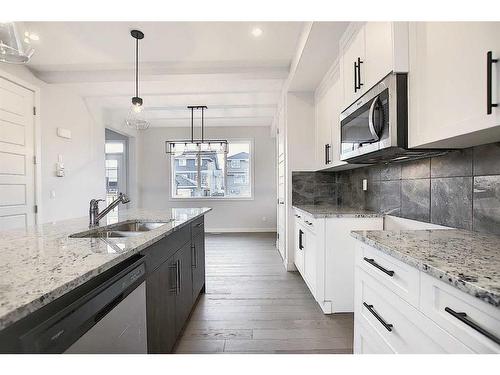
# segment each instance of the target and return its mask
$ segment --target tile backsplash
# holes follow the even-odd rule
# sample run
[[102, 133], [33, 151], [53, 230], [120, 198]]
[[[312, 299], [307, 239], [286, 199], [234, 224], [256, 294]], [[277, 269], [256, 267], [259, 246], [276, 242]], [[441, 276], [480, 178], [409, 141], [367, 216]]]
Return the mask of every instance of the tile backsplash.
[[[339, 172], [293, 172], [292, 178], [293, 190], [293, 204], [336, 204], [369, 209], [406, 218], [465, 229], [500, 234], [500, 142], [451, 152], [442, 156], [401, 163], [382, 164]], [[368, 179], [368, 191], [362, 191], [362, 179]]]

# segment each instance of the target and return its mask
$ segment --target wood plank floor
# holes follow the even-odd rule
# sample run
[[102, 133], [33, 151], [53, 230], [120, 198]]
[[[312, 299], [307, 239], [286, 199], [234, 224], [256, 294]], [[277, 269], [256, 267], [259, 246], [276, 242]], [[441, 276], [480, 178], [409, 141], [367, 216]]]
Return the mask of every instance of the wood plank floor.
[[286, 272], [279, 254], [275, 247], [275, 234], [267, 233], [235, 233], [231, 234], [206, 234], [206, 294], [202, 295], [176, 347], [175, 353], [352, 353], [353, 325], [353, 314], [324, 315], [310, 293], [303, 280], [297, 272]]

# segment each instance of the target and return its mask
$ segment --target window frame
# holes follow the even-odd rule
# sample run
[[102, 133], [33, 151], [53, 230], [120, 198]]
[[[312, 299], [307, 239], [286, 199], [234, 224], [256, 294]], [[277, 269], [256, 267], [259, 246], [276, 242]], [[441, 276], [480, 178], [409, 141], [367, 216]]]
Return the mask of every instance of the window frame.
[[[230, 201], [232, 200], [237, 201], [254, 200], [254, 159], [254, 138], [232, 138], [227, 140], [230, 146], [233, 143], [247, 143], [249, 146], [250, 155], [249, 160], [248, 176], [250, 188], [250, 196], [246, 197], [225, 196], [223, 197], [177, 197], [173, 196], [175, 189], [174, 185], [175, 183], [173, 166], [174, 168], [174, 155], [169, 154], [169, 169], [168, 173], [169, 177], [169, 200], [172, 201]], [[228, 164], [227, 155], [226, 153], [225, 163], [226, 165], [224, 173], [225, 195], [227, 192], [227, 170]], [[200, 185], [201, 179], [198, 179], [198, 185]], [[175, 140], [171, 141], [175, 143]]]

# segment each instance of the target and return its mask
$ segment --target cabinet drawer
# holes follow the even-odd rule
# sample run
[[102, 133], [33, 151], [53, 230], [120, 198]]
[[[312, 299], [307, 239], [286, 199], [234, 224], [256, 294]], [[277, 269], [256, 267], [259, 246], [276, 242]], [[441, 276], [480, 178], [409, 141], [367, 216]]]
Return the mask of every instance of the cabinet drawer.
[[192, 235], [193, 238], [200, 234], [204, 233], [204, 217], [202, 216], [201, 218], [197, 219], [191, 223], [191, 227]]
[[372, 327], [388, 344], [396, 353], [471, 353], [470, 349], [442, 329], [423, 314], [385, 287], [361, 268], [356, 267], [356, 283], [355, 318]]
[[146, 263], [148, 274], [157, 268], [171, 256], [187, 242], [190, 241], [190, 233], [189, 226], [185, 226], [168, 235], [168, 236], [143, 250], [141, 253], [147, 256]]
[[[452, 335], [469, 347], [475, 352], [480, 353], [500, 353], [500, 345], [494, 341], [500, 339], [500, 310], [441, 281], [429, 275], [422, 273], [421, 278], [421, 309], [427, 316]], [[459, 316], [454, 313], [464, 314], [465, 312], [466, 316]], [[467, 324], [467, 321], [472, 323], [473, 327]], [[488, 334], [494, 336], [489, 339]], [[484, 330], [483, 334], [480, 330]]]
[[404, 263], [378, 250], [364, 244], [359, 244], [356, 251], [356, 265], [365, 271], [400, 297], [414, 306], [418, 308], [419, 300], [419, 282], [420, 274], [419, 270]]
[[396, 353], [393, 350], [376, 330], [370, 325], [365, 323], [360, 319], [355, 319], [354, 324], [354, 354], [392, 354]]
[[317, 220], [311, 215], [300, 210], [295, 210], [295, 217], [298, 223], [302, 224], [303, 226], [312, 232], [315, 233], [317, 225]]

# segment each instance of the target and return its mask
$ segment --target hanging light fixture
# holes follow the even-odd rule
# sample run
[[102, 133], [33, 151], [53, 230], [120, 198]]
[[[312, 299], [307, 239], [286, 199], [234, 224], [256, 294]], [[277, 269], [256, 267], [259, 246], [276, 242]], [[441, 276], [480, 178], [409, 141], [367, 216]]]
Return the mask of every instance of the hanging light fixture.
[[[209, 107], [202, 105], [197, 105], [193, 106], [186, 106], [191, 112], [191, 138], [188, 140], [184, 140], [166, 141], [166, 154], [187, 153], [185, 152], [198, 154], [219, 152], [226, 153], [228, 152], [228, 141], [223, 139], [210, 139], [208, 140], [204, 138], [204, 110]], [[201, 110], [201, 139], [194, 139], [194, 110]]]
[[130, 109], [128, 118], [125, 121], [126, 126], [138, 130], [144, 130], [150, 127], [150, 123], [147, 121], [143, 105], [143, 99], [139, 96], [139, 92], [138, 88], [139, 84], [138, 73], [139, 55], [138, 48], [139, 40], [144, 39], [144, 33], [138, 30], [132, 30], [131, 35], [135, 40], [135, 96], [131, 98], [132, 104]]
[[3, 62], [17, 64], [23, 64], [28, 62], [34, 53], [34, 49], [31, 45], [31, 40], [37, 40], [28, 33], [22, 34], [19, 29], [21, 25], [13, 22], [0, 22], [0, 62]]

